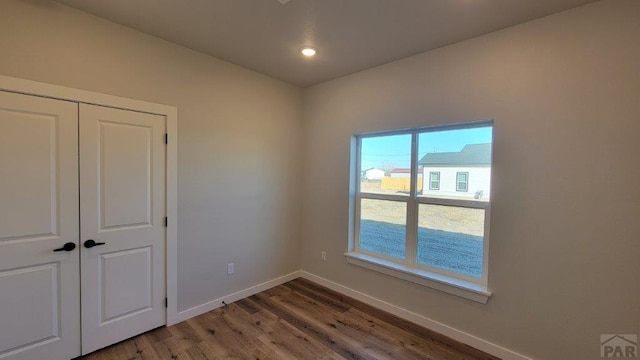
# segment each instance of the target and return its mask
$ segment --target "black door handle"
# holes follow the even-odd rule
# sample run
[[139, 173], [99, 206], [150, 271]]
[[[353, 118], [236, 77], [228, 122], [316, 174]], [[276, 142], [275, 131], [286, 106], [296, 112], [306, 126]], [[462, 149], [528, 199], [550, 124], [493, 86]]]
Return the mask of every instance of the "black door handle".
[[106, 244], [103, 242], [95, 242], [95, 241], [91, 239], [84, 241], [84, 247], [87, 248], [91, 248], [97, 246]]
[[64, 251], [68, 251], [66, 252], [72, 251], [76, 248], [76, 244], [72, 242], [68, 242], [64, 244], [63, 247], [52, 250], [55, 252]]

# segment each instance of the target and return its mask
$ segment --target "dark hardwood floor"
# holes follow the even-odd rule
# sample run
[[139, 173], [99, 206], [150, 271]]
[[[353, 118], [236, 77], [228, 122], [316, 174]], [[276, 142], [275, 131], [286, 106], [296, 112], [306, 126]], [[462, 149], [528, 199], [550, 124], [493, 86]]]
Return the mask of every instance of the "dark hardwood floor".
[[434, 332], [306, 280], [300, 278], [175, 325], [154, 330], [86, 356], [83, 360], [131, 360], [154, 359], [206, 360], [231, 359], [272, 360], [281, 359], [386, 359], [455, 360], [478, 359], [498, 359], [490, 355]]

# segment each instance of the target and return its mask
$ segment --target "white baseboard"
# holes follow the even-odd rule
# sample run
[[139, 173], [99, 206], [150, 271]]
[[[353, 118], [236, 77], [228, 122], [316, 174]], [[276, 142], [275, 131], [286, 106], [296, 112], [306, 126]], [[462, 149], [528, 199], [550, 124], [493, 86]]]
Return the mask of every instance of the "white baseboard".
[[301, 271], [301, 277], [309, 280], [377, 308], [388, 312], [401, 318], [412, 322], [480, 350], [498, 357], [505, 360], [532, 360], [531, 358], [515, 352], [439, 322], [410, 311], [363, 293], [305, 271]]
[[179, 322], [184, 321], [215, 309], [222, 306], [223, 301], [228, 304], [245, 298], [300, 277], [302, 272], [300, 271], [295, 271], [291, 273], [248, 288], [233, 293], [208, 302], [179, 312], [172, 323], [167, 325], [169, 326]]

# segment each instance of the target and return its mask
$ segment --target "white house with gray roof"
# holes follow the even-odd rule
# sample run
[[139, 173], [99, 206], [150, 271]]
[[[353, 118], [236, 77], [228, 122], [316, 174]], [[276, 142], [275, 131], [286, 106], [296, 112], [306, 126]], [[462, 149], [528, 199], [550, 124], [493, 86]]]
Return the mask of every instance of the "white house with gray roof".
[[483, 144], [468, 144], [459, 152], [428, 153], [420, 159], [419, 163], [423, 168], [424, 183], [423, 195], [438, 197], [444, 197], [465, 198], [483, 200], [488, 200], [490, 193], [491, 159], [491, 143]]

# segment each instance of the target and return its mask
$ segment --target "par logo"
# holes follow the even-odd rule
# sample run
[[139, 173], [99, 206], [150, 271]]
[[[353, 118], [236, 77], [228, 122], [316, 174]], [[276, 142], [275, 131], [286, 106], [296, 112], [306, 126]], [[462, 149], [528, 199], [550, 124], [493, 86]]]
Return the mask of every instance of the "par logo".
[[638, 336], [635, 334], [601, 334], [601, 340], [600, 347], [601, 357], [606, 358], [638, 358]]

